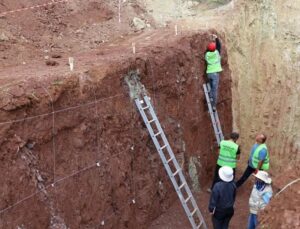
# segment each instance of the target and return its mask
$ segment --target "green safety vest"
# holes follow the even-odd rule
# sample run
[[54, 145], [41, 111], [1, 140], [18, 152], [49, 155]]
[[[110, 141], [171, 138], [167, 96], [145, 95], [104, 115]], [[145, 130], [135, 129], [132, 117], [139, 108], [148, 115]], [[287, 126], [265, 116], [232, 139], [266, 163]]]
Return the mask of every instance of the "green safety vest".
[[205, 59], [207, 63], [207, 68], [206, 73], [215, 73], [220, 72], [222, 71], [221, 62], [221, 57], [218, 50], [213, 51], [215, 52], [206, 52], [205, 57]]
[[269, 170], [269, 153], [266, 145], [264, 144], [262, 144], [258, 146], [253, 154], [252, 161], [252, 166], [253, 164], [254, 168], [257, 168], [259, 161], [259, 153], [262, 149], [266, 149], [267, 151], [267, 155], [264, 161], [263, 160], [263, 164], [261, 168], [263, 170]]
[[232, 168], [236, 168], [236, 166], [237, 158], [236, 160], [238, 148], [239, 146], [235, 143], [231, 141], [227, 140], [222, 140], [220, 143], [220, 151], [217, 163], [220, 166], [228, 166]]

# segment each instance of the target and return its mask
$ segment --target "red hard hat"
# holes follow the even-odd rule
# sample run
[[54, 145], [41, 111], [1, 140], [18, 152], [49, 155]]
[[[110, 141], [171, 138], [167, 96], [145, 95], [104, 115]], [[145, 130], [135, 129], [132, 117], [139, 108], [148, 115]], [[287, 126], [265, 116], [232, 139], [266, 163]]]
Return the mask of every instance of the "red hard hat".
[[212, 52], [214, 52], [216, 49], [216, 43], [215, 42], [211, 42], [210, 44], [209, 42], [207, 49]]

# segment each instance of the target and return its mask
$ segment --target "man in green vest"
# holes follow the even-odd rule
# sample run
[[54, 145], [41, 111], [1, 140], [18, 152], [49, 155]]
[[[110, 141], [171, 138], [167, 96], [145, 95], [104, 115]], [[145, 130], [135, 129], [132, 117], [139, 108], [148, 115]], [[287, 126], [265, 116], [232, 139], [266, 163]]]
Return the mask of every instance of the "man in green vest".
[[213, 110], [214, 112], [216, 109], [218, 92], [219, 78], [219, 74], [222, 70], [221, 63], [221, 55], [220, 57], [221, 51], [221, 43], [217, 36], [218, 35], [213, 34], [213, 38], [214, 42], [210, 42], [207, 47], [207, 50], [205, 54], [205, 58], [207, 66], [207, 67], [206, 71], [210, 86], [211, 89], [209, 93], [212, 100], [211, 102]]
[[265, 171], [269, 170], [269, 153], [267, 147], [265, 143], [267, 139], [266, 135], [261, 133], [256, 136], [256, 142], [253, 146], [251, 150], [250, 156], [247, 167], [242, 176], [236, 183], [237, 187], [240, 187], [248, 178], [252, 173], [256, 173], [260, 170], [264, 170]]
[[230, 139], [228, 140], [221, 140], [220, 145], [219, 154], [215, 171], [214, 178], [212, 184], [211, 189], [208, 189], [209, 193], [213, 188], [213, 187], [220, 179], [218, 173], [219, 173], [219, 169], [223, 166], [228, 166], [232, 168], [234, 176], [235, 176], [235, 170], [237, 162], [240, 156], [240, 148], [238, 144], [235, 144], [239, 137], [239, 134], [236, 132], [232, 132], [230, 135]]

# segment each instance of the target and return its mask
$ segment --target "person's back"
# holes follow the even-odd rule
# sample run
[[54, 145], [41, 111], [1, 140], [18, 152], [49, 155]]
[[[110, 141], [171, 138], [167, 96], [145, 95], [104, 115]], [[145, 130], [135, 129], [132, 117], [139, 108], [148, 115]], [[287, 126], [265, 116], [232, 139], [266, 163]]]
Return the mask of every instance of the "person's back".
[[205, 59], [207, 64], [207, 68], [206, 73], [218, 73], [222, 71], [221, 62], [221, 58], [220, 54], [218, 50], [214, 50], [216, 51], [207, 51], [205, 55]]
[[235, 200], [236, 194], [236, 186], [233, 180], [233, 169], [228, 166], [224, 166], [219, 169], [219, 174], [221, 181], [217, 182], [213, 187], [209, 203], [209, 208], [208, 206], [209, 211], [212, 215], [212, 220], [214, 229], [227, 229], [229, 225], [231, 219], [234, 214], [234, 208], [233, 208]]
[[216, 209], [216, 211], [221, 210], [233, 208], [234, 202], [235, 202], [236, 190], [236, 186], [234, 182], [235, 181], [228, 182], [220, 181], [216, 183], [213, 188], [212, 193], [219, 197], [222, 197], [218, 199], [219, 200], [215, 203]]
[[239, 139], [239, 134], [236, 132], [232, 132], [229, 139], [227, 140], [222, 140], [220, 143], [220, 147], [219, 154], [215, 170], [214, 175], [213, 181], [210, 189], [207, 189], [210, 193], [213, 188], [214, 184], [220, 181], [218, 173], [219, 173], [219, 169], [223, 166], [228, 166], [232, 168], [233, 170], [233, 175], [235, 178], [235, 170], [240, 153], [241, 153], [239, 145], [235, 142]]
[[239, 147], [235, 142], [238, 139], [231, 139], [229, 140], [222, 140], [220, 143], [220, 152], [217, 163], [220, 166], [228, 166], [234, 169], [235, 167], [236, 169], [237, 155]]

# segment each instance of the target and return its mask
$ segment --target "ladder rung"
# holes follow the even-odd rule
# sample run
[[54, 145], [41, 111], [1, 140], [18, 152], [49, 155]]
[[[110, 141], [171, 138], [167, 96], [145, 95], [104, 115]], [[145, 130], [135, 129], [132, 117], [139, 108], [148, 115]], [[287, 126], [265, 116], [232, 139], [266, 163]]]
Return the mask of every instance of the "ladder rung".
[[167, 159], [167, 163], [171, 162], [174, 158], [172, 156], [168, 161]]
[[149, 108], [149, 106], [146, 106], [141, 108], [144, 110], [145, 110]]
[[155, 137], [161, 134], [160, 130], [159, 132], [154, 135]]
[[148, 122], [149, 124], [155, 121], [157, 119], [151, 119], [153, 120], [148, 120]]
[[173, 176], [176, 176], [181, 170], [181, 168], [179, 169], [174, 173], [173, 172]]
[[185, 203], [187, 203], [191, 198], [191, 196], [189, 196], [186, 200], [185, 198]]
[[197, 229], [198, 229], [202, 226], [203, 222], [203, 220], [197, 227]]
[[167, 147], [167, 143], [166, 145], [163, 146], [159, 149], [163, 149]]
[[179, 189], [183, 188], [186, 184], [187, 183], [184, 183], [180, 185], [179, 188]]
[[196, 207], [193, 212], [191, 214], [192, 216], [196, 213], [198, 209]]

